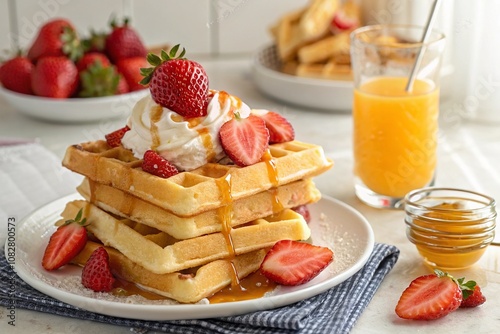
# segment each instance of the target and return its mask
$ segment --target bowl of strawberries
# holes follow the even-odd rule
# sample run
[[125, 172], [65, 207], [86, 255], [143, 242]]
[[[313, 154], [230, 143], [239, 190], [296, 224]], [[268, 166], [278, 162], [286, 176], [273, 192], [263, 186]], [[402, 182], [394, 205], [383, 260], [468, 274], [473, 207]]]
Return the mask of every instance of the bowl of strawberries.
[[91, 32], [90, 36], [80, 37], [70, 20], [57, 18], [47, 22], [41, 26], [33, 42], [25, 54], [20, 52], [0, 64], [0, 95], [16, 110], [34, 118], [59, 122], [88, 122], [126, 116], [137, 101], [148, 93], [146, 87], [140, 84], [142, 77], [140, 69], [148, 66], [146, 48], [137, 32], [125, 18], [120, 24], [112, 20], [109, 31], [101, 33]]

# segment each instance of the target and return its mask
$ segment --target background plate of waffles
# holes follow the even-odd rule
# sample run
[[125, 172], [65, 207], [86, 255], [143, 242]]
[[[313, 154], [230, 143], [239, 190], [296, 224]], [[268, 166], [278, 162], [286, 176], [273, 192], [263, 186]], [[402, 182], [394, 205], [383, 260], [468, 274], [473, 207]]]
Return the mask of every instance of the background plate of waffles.
[[149, 93], [148, 89], [141, 90], [119, 95], [90, 98], [79, 98], [57, 99], [17, 93], [6, 89], [0, 86], [0, 95], [16, 110], [30, 117], [47, 121], [63, 123], [78, 123], [91, 122], [128, 116], [132, 108], [139, 99]]
[[41, 265], [41, 258], [49, 238], [55, 229], [54, 223], [58, 220], [61, 212], [67, 202], [76, 199], [80, 199], [80, 195], [75, 194], [64, 197], [46, 205], [30, 214], [18, 224], [17, 229], [15, 271], [23, 280], [34, 288], [52, 297], [85, 310], [101, 314], [126, 318], [158, 321], [217, 317], [241, 314], [284, 306], [316, 295], [343, 282], [363, 267], [373, 250], [374, 238], [373, 232], [367, 220], [353, 208], [333, 198], [324, 197], [318, 202], [309, 206], [311, 217], [312, 242], [317, 245], [329, 246], [334, 251], [335, 259], [321, 274], [308, 283], [294, 287], [278, 287], [267, 295], [257, 299], [211, 304], [205, 299], [196, 304], [180, 304], [171, 300], [150, 300], [138, 295], [120, 296], [108, 293], [97, 293], [83, 287], [81, 283], [81, 267], [67, 265], [56, 271], [48, 272]]
[[[321, 78], [321, 73], [314, 74], [314, 69], [308, 70], [308, 77], [291, 74], [288, 74], [293, 71], [297, 71], [293, 64], [285, 66], [281, 61], [278, 55], [276, 46], [274, 44], [263, 47], [257, 51], [253, 58], [253, 72], [255, 84], [262, 93], [268, 96], [284, 102], [303, 107], [319, 109], [338, 112], [350, 112], [352, 104], [353, 92], [353, 83], [350, 77], [350, 71], [346, 69], [345, 73], [340, 73], [336, 74], [338, 79]], [[324, 71], [325, 67], [317, 70]]]

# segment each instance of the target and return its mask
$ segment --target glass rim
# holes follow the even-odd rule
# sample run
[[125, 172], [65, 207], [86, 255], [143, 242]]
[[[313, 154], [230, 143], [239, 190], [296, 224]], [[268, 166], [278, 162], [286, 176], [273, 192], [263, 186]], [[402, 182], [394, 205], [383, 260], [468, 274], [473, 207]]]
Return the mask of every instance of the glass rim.
[[444, 33], [436, 29], [431, 29], [431, 37], [433, 33], [437, 36], [429, 41], [425, 43], [417, 42], [401, 42], [396, 46], [388, 44], [375, 44], [371, 42], [361, 40], [358, 36], [364, 33], [372, 31], [382, 30], [387, 28], [394, 29], [416, 29], [420, 30], [423, 34], [425, 27], [424, 26], [408, 24], [375, 24], [360, 27], [354, 30], [350, 34], [350, 38], [353, 44], [356, 43], [366, 46], [372, 45], [373, 46], [378, 46], [390, 48], [396, 48], [400, 49], [407, 48], [407, 49], [414, 48], [419, 48], [423, 46], [428, 47], [432, 45], [437, 44], [444, 41], [446, 37]]
[[417, 198], [419, 200], [427, 196], [425, 194], [427, 193], [439, 191], [455, 192], [463, 194], [470, 194], [486, 200], [486, 202], [477, 202], [484, 205], [478, 208], [470, 209], [470, 208], [465, 211], [471, 212], [475, 212], [483, 210], [490, 208], [495, 208], [496, 204], [496, 200], [492, 197], [475, 191], [457, 188], [443, 187], [425, 187], [427, 188], [416, 189], [406, 194], [403, 200], [404, 206], [411, 205], [417, 208], [422, 209], [431, 209], [435, 211], [453, 211], [457, 212], [464, 211], [463, 209], [441, 209], [420, 204], [416, 201], [412, 199], [414, 196], [423, 195]]

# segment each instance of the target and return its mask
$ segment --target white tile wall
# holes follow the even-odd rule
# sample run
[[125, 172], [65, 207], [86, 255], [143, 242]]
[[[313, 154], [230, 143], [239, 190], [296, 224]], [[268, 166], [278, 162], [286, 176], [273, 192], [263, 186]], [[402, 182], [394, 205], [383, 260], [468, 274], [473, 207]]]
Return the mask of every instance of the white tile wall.
[[165, 0], [86, 0], [0, 0], [0, 50], [11, 49], [9, 22], [13, 19], [9, 14], [9, 5], [15, 4], [17, 11], [18, 38], [20, 46], [24, 48], [29, 46], [39, 26], [50, 18], [57, 17], [65, 17], [72, 21], [80, 33], [86, 34], [90, 27], [99, 30], [106, 29], [110, 18], [113, 14], [119, 17], [126, 15], [131, 16], [133, 25], [139, 32], [147, 45], [152, 46], [181, 43], [190, 53], [205, 54], [252, 53], [259, 47], [270, 42], [269, 28], [281, 16], [290, 10], [304, 6], [308, 0]]

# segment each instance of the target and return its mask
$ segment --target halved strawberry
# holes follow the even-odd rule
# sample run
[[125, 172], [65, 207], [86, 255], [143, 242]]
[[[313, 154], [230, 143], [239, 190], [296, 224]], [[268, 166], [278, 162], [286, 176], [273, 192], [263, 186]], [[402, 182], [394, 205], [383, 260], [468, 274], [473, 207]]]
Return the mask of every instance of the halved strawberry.
[[99, 247], [92, 253], [82, 270], [82, 283], [85, 287], [97, 292], [108, 292], [112, 290], [115, 279], [111, 273], [109, 261], [109, 255], [104, 247]]
[[87, 241], [87, 231], [85, 227], [86, 222], [86, 218], [82, 218], [82, 210], [81, 208], [75, 218], [68, 220], [54, 232], [50, 238], [49, 242], [45, 250], [41, 265], [47, 270], [55, 270], [70, 262], [84, 247]]
[[329, 248], [312, 245], [308, 243], [290, 240], [281, 240], [274, 245], [267, 254], [262, 263], [260, 269], [263, 275], [275, 282], [282, 285], [299, 285], [308, 282], [316, 276], [333, 261], [333, 253]]
[[222, 147], [229, 158], [238, 166], [246, 166], [254, 164], [260, 161], [265, 151], [268, 147], [269, 137], [269, 133], [263, 120], [255, 115], [251, 115], [246, 118], [241, 118], [237, 112], [234, 118], [223, 124], [219, 132], [219, 137]]
[[154, 101], [162, 106], [171, 110], [186, 118], [193, 118], [206, 116], [208, 104], [209, 84], [208, 77], [203, 67], [197, 62], [183, 58], [185, 53], [185, 49], [177, 56], [179, 45], [175, 45], [168, 54], [164, 51], [161, 52], [161, 58], [156, 55], [150, 53], [147, 58], [149, 63], [154, 67], [141, 69], [141, 73], [144, 77], [140, 84], [146, 85], [149, 84], [151, 95]]
[[473, 285], [472, 289], [468, 290], [462, 290], [463, 295], [463, 299], [461, 304], [460, 307], [463, 308], [471, 308], [476, 307], [483, 304], [486, 300], [485, 296], [483, 295], [479, 286], [474, 281], [470, 281], [465, 284]]
[[445, 316], [459, 307], [463, 299], [461, 289], [459, 285], [453, 277], [436, 269], [435, 274], [424, 275], [419, 277], [412, 281], [402, 294], [395, 309], [397, 315], [403, 319], [426, 320], [438, 319]]
[[358, 4], [353, 1], [347, 1], [340, 9], [336, 11], [332, 20], [330, 27], [331, 31], [335, 34], [345, 31], [350, 30], [357, 28], [360, 24], [360, 9]]
[[178, 169], [167, 160], [161, 156], [156, 152], [152, 150], [149, 150], [144, 153], [142, 168], [143, 170], [151, 174], [164, 178], [170, 177], [179, 173]]
[[251, 112], [264, 120], [269, 131], [269, 143], [279, 143], [291, 141], [295, 139], [295, 134], [293, 126], [289, 123], [287, 119], [278, 113], [273, 111], [261, 110], [254, 110]]
[[302, 205], [292, 208], [292, 210], [302, 215], [307, 223], [310, 223], [311, 218], [309, 210], [307, 205]]
[[117, 147], [121, 145], [121, 140], [127, 131], [131, 129], [127, 126], [124, 127], [105, 135], [106, 140], [109, 146], [112, 147]]

